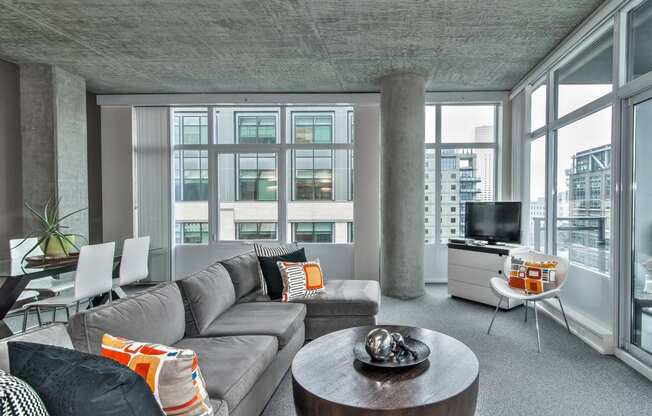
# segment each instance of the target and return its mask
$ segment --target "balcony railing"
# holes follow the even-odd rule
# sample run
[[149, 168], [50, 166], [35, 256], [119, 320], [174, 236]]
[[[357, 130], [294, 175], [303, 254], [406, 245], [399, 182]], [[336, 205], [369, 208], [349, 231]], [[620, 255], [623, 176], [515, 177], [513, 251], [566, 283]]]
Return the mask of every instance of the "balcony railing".
[[[609, 217], [597, 216], [589, 217], [557, 217], [557, 253], [568, 258], [570, 262], [582, 265], [602, 273], [609, 273], [609, 239], [606, 234], [606, 224]], [[544, 243], [545, 237], [545, 217], [532, 217], [532, 246], [537, 251], [545, 251]]]

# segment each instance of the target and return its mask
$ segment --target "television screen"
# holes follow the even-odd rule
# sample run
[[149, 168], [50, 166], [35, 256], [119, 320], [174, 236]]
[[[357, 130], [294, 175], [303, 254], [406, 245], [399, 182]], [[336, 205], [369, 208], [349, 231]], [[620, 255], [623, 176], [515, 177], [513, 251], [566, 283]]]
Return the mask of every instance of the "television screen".
[[485, 240], [491, 243], [499, 242], [506, 243], [520, 243], [521, 227], [521, 202], [467, 202], [465, 205], [465, 234], [466, 238], [481, 240]]

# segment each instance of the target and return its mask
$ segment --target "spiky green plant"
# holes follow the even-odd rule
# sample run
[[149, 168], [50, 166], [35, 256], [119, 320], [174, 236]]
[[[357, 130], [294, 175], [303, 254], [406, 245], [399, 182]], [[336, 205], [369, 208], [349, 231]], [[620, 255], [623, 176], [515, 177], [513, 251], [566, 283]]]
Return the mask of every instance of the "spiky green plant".
[[22, 261], [38, 247], [42, 246], [47, 249], [51, 240], [57, 241], [65, 254], [69, 254], [66, 243], [70, 244], [74, 248], [79, 252], [79, 247], [68, 237], [72, 236], [86, 238], [81, 235], [63, 231], [68, 227], [62, 224], [63, 221], [72, 216], [87, 209], [83, 208], [59, 217], [59, 211], [60, 199], [54, 200], [50, 197], [44, 204], [43, 212], [40, 212], [25, 202], [26, 207], [38, 220], [39, 229], [33, 232], [22, 240], [19, 244], [12, 248], [13, 249], [23, 244], [31, 238], [38, 237], [37, 243], [27, 251], [21, 260]]

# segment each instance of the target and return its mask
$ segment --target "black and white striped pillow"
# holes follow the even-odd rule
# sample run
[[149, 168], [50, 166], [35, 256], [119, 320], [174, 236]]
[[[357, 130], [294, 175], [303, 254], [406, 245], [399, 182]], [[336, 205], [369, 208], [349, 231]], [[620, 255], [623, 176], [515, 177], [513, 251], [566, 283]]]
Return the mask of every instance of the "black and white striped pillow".
[[48, 411], [38, 395], [27, 383], [16, 377], [7, 374], [0, 369], [0, 415], [5, 416], [49, 416]]
[[[294, 244], [271, 246], [262, 245], [254, 242], [254, 250], [257, 257], [274, 257], [289, 254], [297, 250], [298, 246]], [[262, 290], [264, 294], [268, 294], [267, 285], [261, 270], [259, 268], [259, 276]]]

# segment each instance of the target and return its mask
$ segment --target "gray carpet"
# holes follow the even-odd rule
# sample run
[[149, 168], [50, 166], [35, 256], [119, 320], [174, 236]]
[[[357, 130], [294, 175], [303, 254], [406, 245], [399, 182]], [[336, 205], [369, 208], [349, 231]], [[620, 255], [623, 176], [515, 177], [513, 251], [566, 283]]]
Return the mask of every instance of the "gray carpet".
[[[402, 301], [386, 297], [382, 299], [379, 323], [419, 326], [439, 331], [461, 340], [474, 351], [480, 361], [480, 385], [476, 416], [546, 415], [556, 416], [587, 415], [652, 415], [652, 383], [614, 357], [600, 355], [576, 337], [569, 335], [563, 327], [541, 313], [540, 318], [542, 353], [536, 353], [536, 335], [532, 313], [527, 323], [523, 323], [523, 307], [507, 312], [499, 312], [490, 337], [485, 334], [494, 309], [487, 306], [448, 297], [446, 285], [427, 285], [426, 296], [418, 300]], [[291, 416], [295, 414], [292, 399], [291, 377], [288, 373], [264, 411], [263, 416]]]

